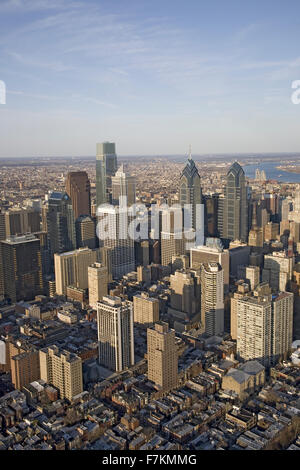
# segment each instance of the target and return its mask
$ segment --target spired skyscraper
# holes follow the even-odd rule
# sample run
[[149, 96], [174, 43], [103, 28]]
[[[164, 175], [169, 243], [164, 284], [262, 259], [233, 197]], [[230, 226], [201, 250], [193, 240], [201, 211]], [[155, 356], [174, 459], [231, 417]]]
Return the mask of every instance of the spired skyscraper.
[[246, 185], [245, 178], [245, 174], [241, 166], [235, 161], [227, 173], [225, 192], [223, 200], [223, 204], [218, 206], [222, 211], [222, 218], [221, 237], [230, 240], [239, 240], [247, 242], [248, 234], [248, 205]]
[[135, 178], [130, 175], [124, 171], [124, 167], [122, 164], [118, 170], [112, 178], [112, 203], [115, 205], [119, 205], [120, 201], [120, 198], [125, 197], [127, 198], [126, 202], [128, 206], [130, 206], [135, 203], [136, 197], [136, 183]]
[[97, 143], [96, 150], [97, 153], [96, 158], [96, 201], [97, 207], [102, 204], [107, 203], [107, 188], [111, 187], [111, 177], [114, 176], [117, 170], [117, 156], [115, 150], [115, 143], [105, 142], [103, 143]]
[[196, 211], [197, 205], [202, 204], [202, 193], [200, 181], [200, 176], [197, 168], [194, 161], [191, 156], [191, 152], [190, 152], [187, 163], [182, 172], [180, 178], [180, 182], [179, 195], [180, 203], [184, 208], [184, 205], [189, 204], [192, 206], [191, 219], [191, 227], [196, 229]]

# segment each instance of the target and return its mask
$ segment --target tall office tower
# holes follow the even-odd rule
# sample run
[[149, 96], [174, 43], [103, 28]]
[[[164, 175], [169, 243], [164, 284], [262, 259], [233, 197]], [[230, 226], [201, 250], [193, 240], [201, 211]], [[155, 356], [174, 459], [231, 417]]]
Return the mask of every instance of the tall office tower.
[[219, 194], [213, 194], [211, 195], [203, 195], [204, 208], [205, 218], [204, 224], [205, 228], [205, 237], [218, 237], [218, 206]]
[[113, 371], [119, 372], [134, 365], [134, 343], [133, 320], [133, 314], [132, 303], [113, 296], [105, 296], [102, 301], [97, 303], [97, 320], [98, 330], [99, 352], [99, 363], [104, 366]]
[[245, 178], [245, 174], [241, 166], [236, 161], [230, 168], [227, 174], [223, 212], [223, 227], [222, 238], [233, 240], [241, 240], [246, 242], [248, 237], [248, 205]]
[[134, 296], [133, 295], [133, 300], [134, 322], [136, 323], [144, 325], [149, 327], [155, 323], [159, 321], [159, 301], [157, 298], [149, 297], [148, 293], [143, 292]]
[[115, 174], [115, 175], [111, 177], [112, 185], [112, 202], [115, 206], [121, 204], [122, 198], [126, 198], [126, 202], [128, 207], [136, 203], [136, 182], [135, 178], [131, 176], [127, 173], [125, 173], [123, 164]]
[[66, 295], [68, 286], [72, 286], [81, 289], [88, 289], [88, 267], [99, 260], [100, 256], [99, 249], [93, 250], [86, 247], [73, 251], [54, 255], [56, 293], [59, 295]]
[[115, 150], [115, 143], [103, 142], [105, 143], [98, 143], [96, 149], [97, 153], [96, 158], [96, 201], [97, 207], [102, 204], [107, 203], [107, 190], [111, 185], [111, 177], [116, 173], [117, 169], [117, 158]]
[[190, 319], [197, 313], [200, 312], [200, 284], [199, 280], [193, 273], [184, 271], [177, 271], [170, 276], [170, 291], [171, 289], [170, 303], [171, 309], [173, 309], [186, 313]]
[[248, 241], [248, 245], [250, 246], [259, 247], [263, 247], [263, 229], [260, 227], [258, 227], [257, 220], [257, 206], [255, 202], [254, 202], [253, 206], [252, 223], [251, 229], [249, 233]]
[[147, 240], [138, 240], [140, 241], [135, 241], [134, 245], [135, 253], [135, 260], [136, 266], [142, 265], [143, 266], [148, 266], [150, 263], [150, 250], [149, 241]]
[[153, 328], [148, 328], [147, 333], [147, 349], [148, 371], [148, 378], [156, 384], [158, 388], [164, 392], [166, 392], [178, 386], [178, 355], [175, 337], [175, 332], [173, 329], [169, 329], [168, 323], [162, 322], [156, 322]]
[[96, 230], [95, 221], [89, 216], [81, 216], [75, 220], [75, 224], [76, 236], [77, 248], [83, 247], [87, 247], [92, 249], [96, 249]]
[[[230, 261], [229, 250], [223, 248], [222, 244], [217, 242], [208, 246], [201, 246], [190, 249], [190, 259], [191, 269], [199, 270], [203, 263], [215, 262], [221, 264], [224, 274], [224, 289], [226, 293], [229, 288], [229, 275]], [[211, 239], [216, 241], [219, 239]]]
[[[192, 206], [191, 219], [191, 227], [196, 230], [196, 210], [200, 214], [198, 205], [202, 204], [202, 192], [201, 187], [200, 176], [197, 168], [193, 159], [190, 152], [187, 163], [182, 172], [180, 177], [179, 196], [180, 203], [183, 207], [188, 204]], [[202, 219], [201, 224], [205, 223]]]
[[82, 366], [82, 361], [80, 357], [65, 350], [60, 350], [57, 346], [53, 345], [53, 346], [40, 350], [40, 369], [41, 379], [57, 388], [59, 390], [60, 398], [62, 399], [66, 398], [71, 401], [83, 391]]
[[40, 240], [33, 235], [24, 235], [22, 236], [14, 236], [0, 242], [1, 248], [0, 252], [2, 257], [1, 262], [3, 269], [3, 278], [4, 296], [13, 303], [22, 300], [31, 300], [37, 295], [43, 293], [43, 285]]
[[266, 254], [264, 257], [264, 267], [262, 273], [262, 282], [268, 282], [270, 286], [275, 292], [282, 291], [282, 292], [286, 291], [288, 283], [292, 278], [292, 274], [294, 262], [294, 257], [288, 257], [284, 251], [280, 252], [273, 252], [273, 254]]
[[112, 253], [110, 249], [106, 247], [101, 247], [100, 249], [99, 247], [100, 255], [100, 260], [101, 264], [107, 268], [108, 276], [108, 281], [109, 283], [112, 282]]
[[87, 173], [84, 171], [77, 171], [75, 172], [69, 172], [67, 175], [65, 184], [66, 192], [71, 199], [74, 215], [75, 219], [83, 215], [90, 215], [91, 211], [90, 186], [90, 182]]
[[135, 267], [134, 250], [134, 239], [128, 235], [128, 224], [132, 221], [132, 217], [126, 208], [118, 209], [120, 208], [104, 207], [98, 210], [98, 214], [97, 235], [99, 239], [100, 247], [104, 247], [110, 249], [112, 272], [112, 276], [114, 279], [118, 279], [129, 272], [134, 271]]
[[94, 263], [88, 267], [88, 278], [89, 300], [89, 304], [92, 308], [96, 310], [97, 302], [102, 301], [103, 297], [108, 295], [108, 268], [100, 263]]
[[272, 320], [272, 360], [274, 364], [279, 360], [286, 359], [288, 355], [291, 351], [291, 347], [293, 338], [293, 305], [294, 293], [283, 292], [285, 293], [280, 293], [273, 299], [272, 304], [273, 307], [272, 312], [273, 313]]
[[292, 203], [290, 199], [286, 198], [282, 200], [281, 205], [281, 220], [288, 220], [289, 216], [290, 211], [291, 213], [292, 207]]
[[242, 265], [238, 267], [238, 276], [236, 276], [240, 279], [243, 279], [249, 282], [250, 286], [250, 289], [253, 290], [259, 285], [260, 281], [260, 268], [257, 266], [248, 266]]
[[148, 265], [148, 267], [142, 266], [138, 266], [137, 269], [137, 281], [140, 283], [145, 283], [143, 282], [150, 284], [151, 280], [151, 269]]
[[[279, 225], [278, 223], [268, 222], [264, 227], [264, 237], [265, 241], [276, 240], [278, 235], [279, 235]], [[287, 222], [289, 228], [289, 223], [287, 220], [283, 222]]]
[[50, 193], [48, 198], [47, 221], [47, 226], [49, 246], [51, 258], [56, 253], [62, 253], [76, 248], [76, 237], [74, 215], [71, 200], [67, 193], [57, 192]]
[[33, 349], [30, 351], [21, 353], [11, 357], [11, 374], [12, 382], [15, 388], [20, 390], [26, 385], [32, 382], [40, 379], [40, 370], [39, 355], [39, 351]]
[[185, 240], [181, 232], [181, 236], [182, 237], [178, 238], [178, 234], [171, 232], [161, 232], [161, 264], [165, 266], [171, 265], [173, 256], [183, 255], [186, 253], [185, 246]]
[[217, 335], [224, 332], [224, 277], [223, 270], [220, 264], [213, 262], [202, 264], [201, 271], [201, 322], [203, 331], [209, 335]]

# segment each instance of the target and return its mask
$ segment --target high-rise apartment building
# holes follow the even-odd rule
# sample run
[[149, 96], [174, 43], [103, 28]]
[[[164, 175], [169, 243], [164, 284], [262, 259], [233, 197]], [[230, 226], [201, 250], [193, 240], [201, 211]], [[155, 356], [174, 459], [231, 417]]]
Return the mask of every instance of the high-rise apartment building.
[[143, 292], [141, 294], [133, 295], [133, 300], [134, 322], [140, 324], [144, 325], [148, 327], [159, 321], [159, 302], [158, 298], [150, 297], [147, 293]]
[[237, 353], [239, 357], [245, 360], [256, 359], [260, 361], [263, 365], [268, 366], [275, 364], [278, 360], [286, 358], [291, 349], [292, 339], [293, 317], [293, 293], [280, 292], [275, 296], [271, 294], [271, 290], [267, 283], [259, 285], [252, 295], [247, 295], [242, 298], [237, 300]]
[[82, 366], [82, 361], [80, 357], [65, 350], [61, 350], [56, 346], [53, 346], [40, 350], [40, 369], [41, 379], [57, 388], [61, 399], [66, 398], [71, 401], [72, 401], [74, 397], [82, 393], [83, 389]]
[[37, 295], [43, 293], [42, 263], [41, 258], [40, 240], [33, 235], [24, 235], [22, 236], [14, 236], [0, 242], [0, 251], [2, 270], [0, 274], [2, 279], [1, 284], [3, 285], [4, 295], [7, 299], [10, 299], [12, 303], [22, 300], [31, 300]]
[[96, 303], [102, 301], [103, 297], [108, 295], [108, 268], [100, 263], [94, 263], [88, 267], [88, 278], [89, 300], [89, 305], [94, 309], [98, 308]]
[[223, 270], [220, 264], [212, 262], [208, 263], [204, 263], [201, 268], [201, 323], [203, 331], [209, 335], [217, 335], [224, 332], [224, 277]]
[[53, 192], [49, 194], [47, 205], [47, 226], [49, 247], [51, 256], [55, 253], [62, 253], [76, 248], [76, 242], [75, 223], [73, 210], [71, 200], [67, 193], [57, 192]]
[[91, 212], [90, 185], [90, 182], [87, 173], [84, 171], [78, 171], [74, 172], [68, 172], [66, 179], [66, 192], [71, 199], [75, 221], [79, 217], [83, 215], [89, 215]]
[[248, 237], [248, 204], [244, 169], [237, 163], [236, 161], [230, 168], [227, 174], [223, 210], [222, 232], [221, 235], [224, 239], [247, 241]]
[[175, 337], [175, 331], [169, 328], [168, 323], [162, 322], [157, 322], [152, 328], [148, 328], [147, 333], [147, 349], [148, 371], [148, 376], [149, 380], [153, 381], [159, 389], [165, 392], [177, 387], [178, 383], [178, 355]]
[[40, 370], [39, 355], [39, 351], [34, 349], [27, 352], [23, 352], [15, 356], [11, 357], [11, 374], [12, 382], [15, 388], [20, 390], [26, 385], [36, 380], [40, 380]]
[[68, 286], [72, 286], [81, 289], [88, 289], [88, 267], [99, 260], [100, 256], [99, 249], [93, 250], [86, 247], [69, 252], [54, 255], [56, 293], [59, 295], [66, 295]]
[[272, 302], [273, 309], [272, 310], [272, 361], [276, 363], [279, 360], [286, 359], [288, 355], [291, 351], [291, 347], [293, 338], [293, 308], [294, 294], [289, 292], [282, 292], [273, 297]]
[[98, 211], [97, 237], [98, 235], [100, 247], [108, 248], [110, 252], [112, 271], [112, 275], [114, 279], [118, 279], [129, 272], [134, 271], [135, 267], [134, 248], [134, 239], [128, 233], [128, 225], [131, 221], [132, 217], [126, 207], [122, 208], [104, 207], [99, 210]]
[[124, 171], [124, 167], [122, 164], [115, 175], [111, 177], [112, 185], [112, 204], [117, 205], [124, 203], [126, 197], [126, 204], [129, 206], [135, 204], [136, 198], [136, 182], [135, 178], [131, 176]]
[[132, 303], [128, 301], [122, 300], [118, 297], [109, 296], [105, 296], [102, 301], [97, 303], [97, 320], [98, 330], [99, 352], [99, 363], [104, 366], [113, 371], [119, 372], [134, 365], [134, 343], [133, 320], [133, 314]]
[[117, 169], [117, 158], [115, 148], [115, 143], [106, 142], [102, 143], [98, 143], [96, 149], [97, 153], [96, 158], [96, 201], [97, 207], [102, 204], [105, 204], [107, 201], [107, 188], [111, 186], [111, 177], [116, 173]]

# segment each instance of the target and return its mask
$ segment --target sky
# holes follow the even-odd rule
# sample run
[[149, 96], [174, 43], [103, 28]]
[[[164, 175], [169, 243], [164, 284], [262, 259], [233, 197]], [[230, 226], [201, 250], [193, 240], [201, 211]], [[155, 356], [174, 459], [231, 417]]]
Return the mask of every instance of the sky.
[[300, 79], [300, 0], [258, 0], [245, 1], [235, 0], [81, 0], [0, 0], [0, 80], [6, 84], [6, 104], [0, 104], [0, 157], [53, 156], [95, 156], [96, 142], [114, 141], [119, 155], [155, 155], [186, 154], [191, 144], [193, 154], [272, 152], [300, 152], [300, 106], [292, 103], [292, 82]]

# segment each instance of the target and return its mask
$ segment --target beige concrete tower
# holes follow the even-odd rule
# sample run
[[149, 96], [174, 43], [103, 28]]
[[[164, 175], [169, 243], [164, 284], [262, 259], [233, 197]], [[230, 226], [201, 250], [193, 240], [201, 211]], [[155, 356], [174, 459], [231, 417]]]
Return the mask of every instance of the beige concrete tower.
[[104, 266], [100, 263], [94, 263], [88, 267], [88, 278], [89, 300], [89, 304], [93, 309], [97, 309], [97, 302], [102, 301], [103, 297], [107, 295], [108, 291], [108, 271], [106, 266]]
[[175, 339], [175, 331], [170, 329], [168, 324], [164, 322], [157, 322], [153, 328], [148, 328], [147, 333], [147, 345], [148, 367], [148, 378], [152, 381], [163, 391], [168, 391], [176, 387], [178, 382], [178, 354]]
[[154, 323], [159, 322], [159, 300], [155, 298], [151, 297], [146, 293], [142, 292], [143, 293], [133, 296], [134, 320], [135, 323], [142, 324], [146, 326], [150, 326]]
[[66, 398], [71, 401], [74, 397], [83, 391], [82, 368], [82, 361], [80, 357], [74, 354], [64, 350], [60, 351], [57, 346], [51, 346], [51, 347], [40, 350], [40, 366], [41, 378], [58, 389], [60, 394], [60, 398]]

